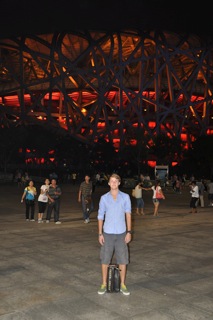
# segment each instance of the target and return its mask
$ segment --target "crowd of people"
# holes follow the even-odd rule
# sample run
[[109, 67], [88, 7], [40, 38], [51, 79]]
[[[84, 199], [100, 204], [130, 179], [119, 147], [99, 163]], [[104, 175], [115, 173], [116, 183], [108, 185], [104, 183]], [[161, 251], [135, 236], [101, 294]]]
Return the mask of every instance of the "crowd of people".
[[[38, 198], [38, 223], [43, 223], [43, 216], [46, 210], [46, 220], [45, 218], [46, 223], [49, 223], [51, 219], [52, 211], [54, 211], [54, 220], [55, 224], [62, 224], [59, 218], [60, 210], [60, 199], [62, 192], [60, 186], [57, 185], [57, 180], [54, 178], [51, 179], [51, 181], [47, 178], [41, 186], [40, 191]], [[27, 186], [24, 189], [21, 199], [21, 203], [25, 202], [25, 213], [26, 221], [35, 221], [35, 202], [37, 193], [37, 189], [34, 185], [34, 181], [30, 179]]]
[[145, 215], [144, 209], [145, 203], [143, 197], [143, 190], [153, 190], [152, 201], [154, 205], [154, 210], [153, 215], [158, 217], [159, 213], [158, 211], [161, 202], [165, 199], [165, 195], [163, 189], [167, 191], [169, 190], [168, 187], [170, 184], [171, 190], [178, 194], [182, 194], [183, 188], [188, 188], [190, 196], [189, 205], [190, 210], [189, 213], [197, 213], [197, 208], [199, 207], [204, 208], [205, 206], [205, 194], [207, 194], [208, 204], [207, 206], [213, 206], [213, 179], [207, 181], [203, 179], [199, 179], [196, 181], [193, 174], [187, 181], [186, 175], [185, 174], [179, 177], [176, 174], [171, 177], [170, 183], [165, 184], [163, 181], [157, 179], [149, 185], [150, 181], [151, 180], [141, 174], [135, 187], [132, 191], [132, 195], [135, 200], [134, 204], [135, 210], [136, 215]]
[[[62, 192], [60, 187], [57, 183], [58, 179], [58, 175], [54, 172], [49, 175], [51, 176], [45, 179], [44, 183], [41, 185], [38, 196], [38, 223], [43, 223], [45, 212], [46, 214], [45, 222], [50, 223], [52, 212], [54, 212], [54, 222], [57, 224], [62, 224], [59, 218], [60, 210], [60, 200]], [[190, 213], [196, 213], [198, 205], [202, 208], [205, 206], [204, 199], [205, 192], [208, 194], [208, 206], [213, 206], [213, 178], [208, 182], [202, 179], [196, 181], [193, 174], [187, 181], [186, 175], [178, 176], [173, 174], [170, 181], [171, 187], [174, 192], [181, 194], [183, 189], [187, 187], [191, 195], [189, 206], [190, 208]], [[165, 198], [163, 190], [167, 190], [169, 184], [165, 185], [159, 180], [151, 181], [149, 176], [141, 174], [134, 189], [134, 199], [133, 206], [137, 215], [145, 215], [144, 209], [145, 205], [143, 197], [143, 191], [147, 191], [152, 190], [153, 216], [158, 216], [160, 204]], [[79, 183], [78, 200], [82, 208], [82, 216], [85, 224], [90, 222], [90, 216], [94, 209], [93, 196], [95, 189], [94, 185], [101, 185], [99, 172], [93, 177], [86, 173], [83, 180], [84, 181], [80, 182], [77, 179], [77, 175], [74, 171], [72, 185]], [[25, 212], [26, 220], [35, 221], [35, 202], [37, 194], [37, 191], [32, 180], [27, 172], [22, 173], [17, 170], [16, 175], [18, 186], [24, 186], [24, 191], [22, 195], [21, 202], [25, 202], [26, 209]], [[94, 182], [94, 177], [96, 181]]]
[[196, 180], [194, 175], [192, 174], [189, 178], [189, 180], [186, 179], [186, 175], [181, 176], [183, 177], [179, 177], [176, 175], [172, 175], [171, 180], [172, 188], [175, 193], [182, 193], [183, 188], [187, 187], [190, 191], [191, 196], [190, 203], [190, 209], [191, 209], [190, 213], [195, 213], [197, 212], [197, 208], [199, 205], [202, 209], [203, 208], [205, 207], [204, 198], [205, 192], [208, 196], [208, 206], [213, 206], [213, 178], [211, 178], [208, 182], [204, 179], [198, 179]]
[[[104, 294], [107, 290], [107, 274], [108, 267], [111, 262], [114, 254], [116, 258], [116, 262], [119, 266], [120, 274], [120, 292], [124, 295], [130, 295], [125, 283], [126, 277], [126, 267], [129, 262], [129, 250], [128, 245], [131, 240], [132, 229], [131, 214], [132, 212], [130, 195], [119, 190], [119, 186], [121, 182], [120, 176], [114, 173], [109, 178], [108, 184], [110, 188], [110, 191], [100, 197], [97, 219], [98, 221], [98, 234], [99, 244], [101, 245], [100, 254], [100, 258], [102, 273], [102, 283], [100, 289], [98, 290], [98, 294]], [[47, 178], [41, 186], [38, 198], [38, 223], [43, 223], [43, 216], [46, 210], [46, 223], [49, 223], [51, 219], [51, 214], [54, 210], [54, 220], [55, 224], [62, 224], [59, 219], [60, 205], [60, 198], [62, 194], [62, 191], [55, 178], [51, 177], [51, 179]], [[84, 223], [89, 223], [90, 221], [89, 217], [94, 208], [92, 196], [93, 192], [93, 186], [90, 180], [90, 175], [86, 174], [83, 181], [80, 183], [78, 195], [78, 200], [81, 204], [82, 208]], [[21, 203], [25, 202], [25, 213], [26, 221], [35, 221], [35, 202], [37, 194], [37, 190], [32, 179], [29, 179], [28, 185], [24, 189], [21, 199]]]
[[[45, 220], [48, 224], [51, 220], [52, 211], [54, 214], [54, 220], [55, 224], [62, 224], [59, 218], [60, 212], [60, 201], [62, 193], [61, 187], [57, 183], [58, 175], [54, 172], [50, 174], [50, 178], [46, 178], [44, 182], [41, 186], [39, 191], [38, 202], [38, 223], [43, 223], [44, 215], [46, 211], [46, 216]], [[82, 212], [84, 223], [90, 223], [90, 215], [94, 209], [92, 195], [94, 192], [94, 187], [93, 183], [89, 174], [86, 174], [83, 181], [80, 183], [78, 195], [78, 200], [82, 207]], [[35, 204], [37, 193], [37, 191], [34, 185], [34, 181], [29, 177], [24, 186], [24, 191], [21, 198], [21, 203], [25, 202], [25, 213], [26, 221], [35, 221]], [[76, 175], [74, 179], [76, 181]], [[75, 184], [76, 182], [72, 183]]]
[[[114, 255], [120, 272], [120, 292], [125, 295], [129, 295], [130, 293], [126, 285], [126, 276], [127, 266], [129, 262], [129, 250], [128, 245], [131, 241], [132, 237], [132, 205], [135, 209], [135, 215], [145, 215], [144, 206], [143, 191], [152, 191], [153, 215], [155, 217], [159, 216], [159, 209], [161, 201], [166, 199], [163, 189], [166, 188], [159, 179], [151, 183], [150, 179], [144, 182], [144, 176], [140, 175], [139, 179], [134, 189], [134, 194], [135, 202], [133, 202], [129, 194], [120, 190], [121, 178], [116, 172], [109, 176], [108, 181], [109, 191], [104, 194], [100, 197], [97, 217], [98, 225], [98, 239], [100, 246], [100, 259], [102, 275], [102, 282], [97, 294], [103, 295], [107, 290], [108, 267], [112, 262]], [[50, 178], [45, 179], [38, 192], [32, 179], [28, 176], [27, 185], [24, 186], [24, 190], [21, 199], [21, 203], [25, 203], [25, 215], [26, 221], [35, 221], [35, 202], [37, 196], [38, 202], [38, 223], [49, 223], [53, 217], [54, 224], [61, 224], [60, 217], [60, 203], [62, 192], [61, 188], [57, 182], [57, 178], [54, 174]], [[173, 176], [171, 182], [172, 189], [179, 194], [184, 186], [189, 189], [190, 199], [189, 203], [190, 213], [197, 213], [197, 206], [204, 207], [204, 192], [208, 193], [209, 206], [213, 206], [213, 178], [207, 184], [202, 180], [196, 181], [193, 176], [187, 183], [187, 180], [183, 183], [176, 183], [181, 181], [180, 177]], [[90, 216], [94, 209], [93, 197], [94, 191], [93, 183], [89, 174], [85, 174], [83, 181], [79, 182], [78, 197], [78, 201], [81, 205], [83, 222], [87, 224], [90, 222]], [[44, 218], [45, 212], [47, 216]], [[54, 213], [52, 218], [52, 212]]]

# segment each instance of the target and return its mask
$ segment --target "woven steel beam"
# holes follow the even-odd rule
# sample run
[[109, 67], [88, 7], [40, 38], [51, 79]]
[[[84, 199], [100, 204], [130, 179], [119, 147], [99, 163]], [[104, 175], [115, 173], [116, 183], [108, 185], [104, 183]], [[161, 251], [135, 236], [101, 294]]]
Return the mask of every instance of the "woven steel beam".
[[182, 134], [187, 136], [184, 143], [189, 144], [202, 134], [213, 134], [213, 44], [194, 35], [180, 35], [168, 32], [140, 31], [128, 30], [121, 32], [79, 31], [69, 33], [59, 32], [43, 35], [31, 35], [4, 39], [0, 39], [0, 79], [1, 117], [9, 123], [25, 121], [29, 123], [53, 123], [81, 141], [92, 144], [100, 138], [115, 142], [119, 147], [136, 139], [137, 128], [143, 128], [150, 138], [163, 133], [172, 138], [176, 137], [182, 139]]

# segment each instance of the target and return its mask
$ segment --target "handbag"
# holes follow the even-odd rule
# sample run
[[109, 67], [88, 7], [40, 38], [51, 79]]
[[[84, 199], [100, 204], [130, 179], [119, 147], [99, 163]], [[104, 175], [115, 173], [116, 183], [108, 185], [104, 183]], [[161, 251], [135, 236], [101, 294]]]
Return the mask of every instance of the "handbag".
[[158, 192], [158, 188], [157, 186], [156, 193], [156, 199], [162, 200], [160, 199], [165, 199], [164, 195], [162, 193]]
[[109, 293], [116, 292], [120, 292], [120, 271], [118, 265], [111, 264], [108, 266], [107, 275], [107, 292], [111, 292]]
[[132, 189], [132, 197], [135, 197], [135, 189]]

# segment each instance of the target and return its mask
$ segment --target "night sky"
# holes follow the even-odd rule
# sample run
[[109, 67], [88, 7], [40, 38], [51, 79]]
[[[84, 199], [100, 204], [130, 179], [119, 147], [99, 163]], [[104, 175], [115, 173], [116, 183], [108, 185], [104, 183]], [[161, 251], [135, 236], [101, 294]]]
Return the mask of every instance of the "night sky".
[[145, 1], [141, 0], [110, 0], [106, 1], [98, 0], [85, 0], [71, 1], [59, 0], [56, 6], [54, 1], [37, 1], [35, 2], [27, 0], [1, 0], [0, 7], [1, 11], [0, 28], [0, 38], [21, 35], [47, 33], [57, 31], [66, 31], [78, 29], [118, 30], [135, 28], [138, 29], [161, 29], [165, 31], [192, 33], [207, 36], [213, 36], [212, 12], [206, 1], [200, 2], [199, 7], [193, 2], [193, 7], [189, 7], [187, 1], [168, 2], [163, 0], [159, 1], [149, 0]]

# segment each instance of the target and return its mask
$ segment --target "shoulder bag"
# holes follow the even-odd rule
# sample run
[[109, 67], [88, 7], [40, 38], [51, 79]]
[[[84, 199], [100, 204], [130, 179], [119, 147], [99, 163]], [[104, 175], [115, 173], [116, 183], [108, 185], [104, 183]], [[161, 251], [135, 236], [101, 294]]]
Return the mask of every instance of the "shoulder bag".
[[157, 186], [156, 191], [156, 199], [160, 199], [158, 200], [163, 199], [165, 199], [164, 195], [160, 192], [157, 190], [159, 190]]
[[116, 292], [120, 292], [120, 271], [118, 265], [115, 265], [111, 264], [108, 266], [107, 275], [107, 292], [111, 292], [109, 293]]
[[132, 197], [135, 197], [135, 189], [132, 189]]

